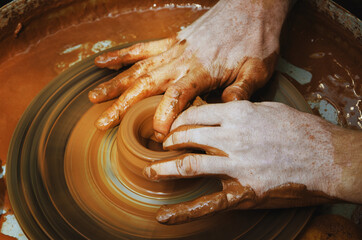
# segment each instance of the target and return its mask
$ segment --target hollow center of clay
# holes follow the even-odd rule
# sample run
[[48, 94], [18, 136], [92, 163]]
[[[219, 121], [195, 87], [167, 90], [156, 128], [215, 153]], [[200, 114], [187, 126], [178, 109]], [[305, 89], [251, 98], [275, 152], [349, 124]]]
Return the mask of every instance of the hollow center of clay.
[[163, 152], [166, 150], [163, 150], [162, 143], [161, 143], [154, 141], [153, 136], [154, 135], [153, 128], [153, 116], [148, 116], [148, 117], [144, 119], [144, 121], [140, 123], [139, 129], [137, 133], [137, 138], [140, 144], [146, 148], [153, 151]]

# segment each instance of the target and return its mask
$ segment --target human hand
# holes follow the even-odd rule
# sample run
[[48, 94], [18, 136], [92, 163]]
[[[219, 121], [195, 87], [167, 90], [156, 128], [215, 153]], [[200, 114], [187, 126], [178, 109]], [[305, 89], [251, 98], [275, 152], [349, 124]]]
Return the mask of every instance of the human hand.
[[101, 84], [89, 93], [89, 98], [94, 104], [120, 96], [113, 105], [102, 114], [96, 122], [96, 126], [101, 130], [105, 130], [118, 124], [130, 106], [143, 99], [150, 96], [165, 93], [162, 100], [157, 109], [154, 119], [154, 128], [156, 137], [160, 142], [168, 132], [173, 121], [192, 99], [198, 95], [220, 87], [228, 87], [224, 90], [222, 98], [225, 102], [235, 100], [248, 99], [255, 89], [262, 87], [270, 77], [273, 71], [279, 47], [279, 38], [281, 27], [288, 10], [289, 1], [254, 0], [220, 0], [216, 5], [191, 25], [179, 32], [177, 36], [157, 41], [137, 44], [128, 48], [113, 52], [103, 54], [95, 59], [95, 64], [100, 67], [106, 67], [112, 69], [118, 69], [125, 65], [137, 62], [130, 68], [108, 82]]
[[187, 109], [173, 123], [170, 135], [166, 137], [163, 145], [166, 150], [173, 150], [183, 148], [196, 148], [205, 150], [207, 154], [187, 154], [174, 159], [156, 162], [144, 169], [144, 175], [152, 180], [161, 180], [175, 178], [185, 178], [209, 175], [220, 177], [223, 185], [223, 191], [199, 198], [194, 201], [161, 207], [157, 214], [157, 220], [163, 223], [172, 224], [188, 221], [220, 210], [259, 208], [280, 208], [313, 205], [328, 202], [336, 201], [341, 194], [341, 182], [343, 170], [341, 166], [346, 164], [336, 160], [333, 134], [343, 130], [339, 127], [335, 126], [314, 115], [300, 112], [283, 104], [274, 102], [252, 103], [245, 101], [236, 101], [228, 103], [204, 105]]

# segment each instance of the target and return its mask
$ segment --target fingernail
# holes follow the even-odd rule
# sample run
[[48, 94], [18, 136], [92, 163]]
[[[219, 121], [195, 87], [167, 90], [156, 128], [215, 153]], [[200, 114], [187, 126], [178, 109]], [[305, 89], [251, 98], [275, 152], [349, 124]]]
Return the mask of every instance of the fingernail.
[[145, 167], [143, 172], [144, 176], [145, 176], [150, 179], [156, 179], [157, 175], [157, 172], [150, 166], [146, 166], [148, 167]]
[[93, 103], [98, 103], [98, 96], [97, 92], [93, 91], [90, 91], [88, 94], [88, 96], [89, 100]]
[[173, 209], [171, 207], [170, 209], [167, 205], [165, 206], [161, 206], [159, 210], [157, 212], [156, 216], [156, 220], [160, 223], [166, 224], [170, 224], [175, 223], [169, 220], [175, 219], [174, 218], [175, 212], [171, 210]]
[[173, 145], [172, 139], [173, 138], [167, 137], [163, 143], [163, 147], [166, 148], [172, 145]]
[[232, 93], [227, 94], [223, 95], [222, 96], [222, 101], [224, 102], [228, 102], [240, 100], [242, 98], [237, 94], [232, 92]]

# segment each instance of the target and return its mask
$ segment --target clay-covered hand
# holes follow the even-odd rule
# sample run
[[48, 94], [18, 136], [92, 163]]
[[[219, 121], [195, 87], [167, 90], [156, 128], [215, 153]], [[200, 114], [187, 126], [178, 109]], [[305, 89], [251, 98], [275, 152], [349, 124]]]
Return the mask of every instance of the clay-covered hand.
[[177, 158], [153, 163], [144, 169], [144, 175], [152, 180], [156, 180], [213, 175], [222, 178], [223, 190], [219, 192], [199, 198], [194, 201], [161, 207], [157, 214], [157, 220], [163, 223], [170, 224], [188, 221], [214, 212], [229, 209], [270, 208], [280, 208], [311, 205], [335, 201], [340, 196], [341, 182], [343, 170], [335, 156], [336, 150], [332, 135], [344, 130], [327, 122], [319, 117], [306, 113], [302, 113], [283, 104], [274, 102], [252, 103], [248, 101], [236, 101], [228, 103], [206, 105], [189, 108], [178, 117], [172, 125], [171, 132], [166, 138], [163, 144], [164, 148], [170, 150], [185, 148], [196, 148], [205, 150], [207, 154], [187, 154]]
[[161, 141], [168, 132], [173, 121], [192, 99], [202, 93], [221, 87], [226, 87], [222, 97], [224, 101], [248, 99], [254, 90], [264, 85], [271, 75], [273, 71], [279, 47], [279, 37], [281, 28], [289, 7], [289, 1], [281, 0], [220, 0], [216, 5], [191, 25], [181, 31], [174, 37], [151, 42], [139, 43], [128, 48], [104, 54], [95, 59], [95, 64], [100, 67], [106, 67], [112, 69], [118, 69], [125, 65], [137, 62], [130, 68], [108, 82], [103, 83], [89, 93], [89, 98], [94, 104], [120, 96], [113, 105], [102, 114], [96, 122], [96, 126], [103, 131], [118, 124], [129, 107], [141, 100], [150, 96], [165, 93], [163, 98], [157, 109], [154, 119], [155, 136]]

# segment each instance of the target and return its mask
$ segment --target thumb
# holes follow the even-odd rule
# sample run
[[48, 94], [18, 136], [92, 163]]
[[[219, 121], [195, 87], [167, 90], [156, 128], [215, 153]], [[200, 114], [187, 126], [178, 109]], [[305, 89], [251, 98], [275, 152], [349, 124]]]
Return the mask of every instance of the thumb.
[[234, 83], [225, 89], [222, 95], [223, 102], [226, 102], [238, 100], [248, 100], [255, 90], [265, 85], [268, 80], [273, 72], [276, 59], [277, 55], [275, 53], [269, 57], [263, 60], [256, 58], [250, 58], [245, 62], [241, 68], [239, 73]]
[[227, 209], [229, 205], [227, 198], [227, 194], [223, 191], [215, 193], [209, 195], [203, 196], [192, 201], [177, 204], [167, 205], [162, 206], [158, 211], [156, 218], [158, 222], [165, 224], [176, 224], [188, 222], [197, 218], [208, 215], [215, 212]]

